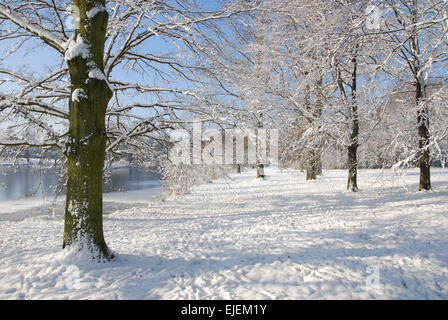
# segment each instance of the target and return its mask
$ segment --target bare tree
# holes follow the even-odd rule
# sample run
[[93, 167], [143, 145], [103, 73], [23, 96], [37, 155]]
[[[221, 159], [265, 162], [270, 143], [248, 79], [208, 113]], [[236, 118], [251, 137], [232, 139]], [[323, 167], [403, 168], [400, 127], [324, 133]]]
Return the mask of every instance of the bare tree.
[[401, 1], [387, 1], [387, 10], [384, 15], [387, 29], [386, 35], [391, 45], [391, 52], [387, 59], [388, 72], [405, 87], [412, 86], [414, 93], [414, 111], [415, 109], [418, 135], [418, 148], [415, 158], [417, 159], [420, 172], [419, 190], [427, 190], [431, 189], [430, 167], [431, 163], [431, 147], [438, 143], [432, 136], [430, 126], [429, 102], [430, 98], [427, 91], [428, 79], [437, 75], [441, 63], [446, 62], [446, 30], [447, 14], [445, 1], [425, 1], [419, 0]]
[[[148, 139], [164, 140], [163, 130], [171, 127], [179, 118], [178, 111], [202, 113], [204, 109], [197, 103], [205, 100], [197, 89], [200, 82], [194, 75], [205, 68], [197, 58], [207, 39], [207, 29], [212, 28], [215, 21], [227, 18], [242, 11], [238, 1], [230, 2], [225, 8], [213, 10], [201, 8], [191, 1], [130, 1], [80, 0], [66, 1], [2, 0], [0, 4], [0, 40], [11, 45], [8, 56], [17, 55], [31, 45], [58, 58], [51, 69], [44, 72], [38, 69], [24, 72], [10, 68], [0, 69], [2, 89], [0, 96], [0, 111], [3, 121], [9, 124], [10, 134], [1, 138], [0, 143], [4, 148], [18, 146], [49, 148], [58, 147], [67, 159], [67, 185], [66, 214], [63, 246], [80, 245], [90, 250], [93, 257], [100, 260], [112, 258], [104, 240], [102, 225], [102, 181], [105, 155], [124, 154], [123, 144], [133, 148], [148, 148]], [[71, 15], [74, 19], [74, 28], [66, 22]], [[153, 46], [165, 46], [165, 50], [156, 50]], [[126, 72], [134, 75], [129, 77], [123, 76]], [[37, 131], [36, 135], [30, 135], [33, 130]]]

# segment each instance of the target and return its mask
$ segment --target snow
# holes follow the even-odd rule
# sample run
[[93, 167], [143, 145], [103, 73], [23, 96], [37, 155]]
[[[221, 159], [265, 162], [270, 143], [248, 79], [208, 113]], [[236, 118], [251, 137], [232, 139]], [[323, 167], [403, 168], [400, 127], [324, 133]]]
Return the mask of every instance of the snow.
[[103, 80], [107, 82], [107, 79], [103, 72], [98, 68], [96, 67], [91, 69], [90, 70], [88, 76], [90, 78], [101, 80]]
[[54, 45], [63, 47], [62, 46], [64, 42], [63, 38], [58, 36], [57, 32], [52, 32], [47, 30], [43, 28], [39, 25], [17, 10], [13, 10], [9, 9], [6, 5], [0, 3], [0, 13], [16, 24], [36, 35], [37, 35], [42, 39], [46, 39]]
[[79, 102], [84, 99], [86, 99], [88, 98], [86, 92], [82, 89], [75, 89], [73, 92], [72, 96], [72, 100], [78, 102]]
[[99, 12], [106, 11], [106, 8], [102, 5], [96, 5], [96, 6], [87, 12], [87, 17], [90, 19], [94, 18]]
[[[324, 176], [313, 182], [305, 181], [304, 173], [266, 168], [267, 180], [256, 180], [254, 170], [195, 187], [190, 194], [163, 200], [145, 198], [141, 192], [133, 197], [127, 193], [106, 196], [122, 205], [121, 201], [127, 198], [128, 204], [104, 216], [104, 230], [107, 243], [118, 256], [113, 262], [97, 264], [78, 256], [74, 250], [61, 250], [63, 224], [62, 211], [55, 216], [41, 215], [18, 221], [1, 221], [0, 230], [0, 299], [448, 299], [448, 245], [446, 241], [448, 228], [448, 170], [433, 169], [434, 192], [417, 192], [418, 170], [411, 170], [404, 176], [395, 176], [392, 171], [359, 170], [360, 193], [345, 192], [346, 171], [324, 171]], [[366, 286], [374, 275], [379, 276], [374, 286]]]
[[65, 54], [65, 61], [69, 61], [77, 57], [78, 56], [80, 56], [85, 59], [89, 59], [90, 57], [90, 52], [89, 45], [87, 44], [82, 36], [78, 35], [76, 39], [71, 39], [66, 43], [67, 48]]
[[90, 67], [88, 75], [89, 78], [94, 79], [102, 80], [106, 82], [109, 86], [109, 83], [106, 76], [98, 67], [95, 62], [89, 60], [88, 65]]
[[119, 159], [121, 160], [115, 161], [113, 162], [110, 167], [115, 169], [118, 168], [125, 168], [130, 166], [130, 165], [129, 161], [128, 161], [124, 159]]

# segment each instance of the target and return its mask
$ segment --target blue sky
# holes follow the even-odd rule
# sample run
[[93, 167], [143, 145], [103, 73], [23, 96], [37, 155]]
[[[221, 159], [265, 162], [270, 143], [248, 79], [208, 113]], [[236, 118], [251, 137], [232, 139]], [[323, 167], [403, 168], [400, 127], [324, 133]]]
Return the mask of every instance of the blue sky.
[[[43, 75], [49, 72], [55, 68], [65, 64], [63, 58], [58, 52], [42, 43], [40, 40], [33, 40], [28, 42], [26, 46], [13, 55], [0, 61], [0, 67], [17, 71], [22, 71]], [[149, 68], [145, 70], [146, 74], [143, 76], [122, 67], [116, 67], [112, 75], [113, 79], [156, 86], [167, 87], [167, 86], [184, 88], [189, 85], [186, 81], [173, 78], [170, 83], [163, 83], [156, 73]], [[172, 52], [177, 54], [177, 49], [174, 45], [159, 37], [154, 37], [141, 46], [139, 50], [142, 54], [147, 50], [153, 54], [162, 55]], [[123, 99], [124, 104], [129, 103], [133, 100], [143, 103], [148, 103], [152, 102], [152, 95], [144, 95], [138, 94], [132, 98], [128, 97]], [[216, 10], [219, 6], [217, 1], [210, 1], [202, 0], [198, 2], [207, 10]], [[9, 41], [0, 41], [0, 49], [3, 53], [8, 50], [13, 42]], [[10, 84], [3, 84], [0, 87], [0, 91], [7, 92], [18, 88]], [[167, 70], [166, 66], [156, 65], [163, 70]]]

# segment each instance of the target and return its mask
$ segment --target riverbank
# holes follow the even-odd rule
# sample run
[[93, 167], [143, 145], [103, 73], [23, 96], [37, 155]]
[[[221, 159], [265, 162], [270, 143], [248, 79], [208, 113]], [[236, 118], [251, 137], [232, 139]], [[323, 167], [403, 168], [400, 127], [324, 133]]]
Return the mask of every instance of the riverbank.
[[[0, 165], [0, 215], [2, 212], [1, 204], [6, 204], [8, 208], [18, 206], [18, 211], [23, 207], [42, 206], [48, 208], [53, 211], [52, 206], [57, 202], [55, 188], [58, 184], [59, 179], [57, 169], [53, 167], [45, 169], [30, 165], [23, 164], [18, 166], [4, 165]], [[103, 192], [106, 194], [117, 191], [132, 191], [145, 190], [155, 188], [160, 191], [160, 177], [157, 173], [139, 168], [127, 166], [111, 168], [109, 175], [103, 186]], [[65, 190], [63, 187], [58, 196], [63, 198], [65, 194]], [[38, 205], [32, 204], [37, 201]], [[130, 194], [132, 200], [133, 194]], [[112, 198], [116, 198], [115, 194]]]
[[[59, 216], [40, 216], [18, 221], [5, 221], [0, 224], [0, 299], [448, 299], [448, 170], [433, 169], [434, 192], [417, 192], [418, 171], [410, 169], [405, 176], [394, 176], [392, 171], [359, 170], [360, 193], [345, 192], [346, 171], [326, 171], [317, 181], [305, 182], [304, 173], [266, 169], [267, 180], [256, 180], [252, 171], [192, 188], [192, 193], [162, 201], [150, 200], [137, 207], [129, 200], [129, 207], [117, 210], [104, 217], [105, 240], [118, 257], [111, 263], [97, 264], [75, 256], [73, 252], [61, 250], [63, 219]], [[124, 192], [121, 203], [127, 198]]]
[[[0, 222], [5, 221], [19, 222], [31, 218], [43, 217], [52, 218], [63, 218], [65, 207], [65, 196], [53, 197], [45, 197], [40, 195], [30, 198], [25, 198], [2, 201], [0, 201]], [[158, 180], [146, 182], [148, 188], [140, 190], [107, 192], [103, 194], [103, 211], [104, 215], [108, 215], [114, 212], [128, 209], [136, 207], [145, 207], [150, 202], [159, 198], [162, 193], [162, 188]]]

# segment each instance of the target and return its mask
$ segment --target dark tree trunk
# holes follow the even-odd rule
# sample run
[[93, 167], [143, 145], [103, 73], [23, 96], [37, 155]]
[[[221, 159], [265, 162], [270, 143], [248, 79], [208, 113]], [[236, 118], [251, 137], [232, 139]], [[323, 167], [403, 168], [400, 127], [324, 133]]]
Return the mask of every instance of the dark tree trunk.
[[425, 84], [423, 79], [421, 63], [420, 62], [420, 47], [417, 27], [418, 21], [418, 10], [417, 1], [413, 0], [411, 10], [411, 18], [414, 30], [412, 35], [409, 40], [410, 42], [411, 51], [413, 55], [412, 61], [413, 65], [412, 70], [414, 74], [415, 82], [415, 101], [417, 108], [417, 117], [419, 140], [418, 160], [419, 162], [420, 172], [419, 191], [424, 190], [431, 190], [430, 171], [430, 156], [429, 143], [430, 139], [428, 106], [424, 103], [425, 93]]
[[[324, 97], [322, 91], [322, 81], [323, 83], [322, 77], [316, 82], [315, 87], [316, 104], [315, 108], [314, 115], [316, 119], [320, 119], [322, 114], [323, 104]], [[321, 176], [322, 174], [322, 138], [320, 135], [319, 140], [319, 144], [314, 154], [314, 158], [315, 164], [314, 164], [316, 172], [316, 176]], [[321, 128], [322, 127], [319, 127], [319, 132]]]
[[350, 118], [351, 126], [350, 143], [348, 147], [348, 177], [347, 190], [350, 190], [354, 192], [358, 191], [357, 178], [357, 171], [358, 163], [357, 156], [359, 133], [359, 122], [357, 100], [357, 45], [352, 59], [353, 67], [352, 77], [351, 92], [351, 120]]
[[419, 144], [419, 150], [418, 157], [420, 172], [419, 191], [431, 189], [430, 170], [430, 161], [431, 161], [429, 148], [428, 148], [430, 136], [429, 129], [428, 110], [427, 106], [421, 104], [423, 100], [424, 96], [424, 89], [422, 84], [418, 80], [416, 83], [416, 102], [418, 110], [417, 120], [418, 122]]
[[[310, 136], [308, 149], [305, 156], [306, 158], [306, 180], [316, 180], [317, 178], [316, 154], [313, 144], [313, 137]], [[311, 104], [310, 87], [308, 84], [305, 89], [305, 103], [304, 107], [307, 112], [311, 114]], [[307, 120], [308, 128], [312, 128], [313, 124], [312, 120], [309, 118]]]
[[417, 107], [417, 117], [419, 141], [418, 159], [420, 170], [420, 177], [419, 190], [431, 190], [431, 157], [429, 149], [429, 141], [430, 139], [428, 106], [424, 103], [425, 95], [425, 83], [423, 78], [421, 62], [420, 61], [420, 46], [417, 26], [419, 13], [418, 10], [417, 0], [413, 0], [411, 6], [410, 14], [413, 27], [413, 32], [409, 40], [412, 58], [407, 61], [412, 65], [411, 70], [413, 72], [415, 84], [415, 103]]
[[106, 11], [101, 11], [92, 18], [87, 18], [87, 12], [97, 6], [105, 6], [105, 0], [73, 0], [71, 5], [79, 7], [80, 17], [80, 23], [75, 32], [75, 40], [85, 42], [88, 53], [69, 58], [68, 63], [71, 79], [71, 85], [72, 97], [70, 101], [70, 124], [66, 155], [68, 159], [68, 176], [63, 247], [75, 245], [90, 250], [94, 259], [100, 260], [113, 258], [106, 245], [103, 234], [103, 210], [102, 193], [103, 171], [106, 143], [106, 134], [105, 119], [106, 109], [112, 93], [105, 79], [98, 75], [104, 74], [104, 66], [103, 57], [108, 15]]
[[357, 144], [352, 144], [352, 145], [348, 147], [348, 152], [349, 172], [348, 177], [347, 190], [350, 190], [355, 192], [358, 191], [357, 180], [357, 151], [358, 147]]
[[316, 180], [317, 178], [317, 168], [316, 153], [314, 150], [310, 150], [307, 152], [306, 159], [306, 179], [309, 180]]
[[317, 176], [321, 176], [323, 175], [322, 162], [322, 157], [321, 152], [319, 152], [317, 158], [317, 165], [316, 174]]
[[306, 159], [306, 154], [304, 154], [302, 153], [300, 157], [300, 171], [303, 172], [305, 168], [305, 164], [306, 160], [305, 157]]
[[257, 178], [265, 178], [264, 168], [264, 164], [263, 163], [259, 163], [257, 166]]
[[259, 131], [262, 127], [261, 123], [259, 122], [257, 123], [256, 136], [256, 159], [257, 175], [257, 179], [260, 178], [262, 179], [265, 178], [264, 167], [264, 161], [265, 155], [262, 155], [261, 152], [262, 149], [260, 143], [266, 143], [266, 141], [260, 141]]

